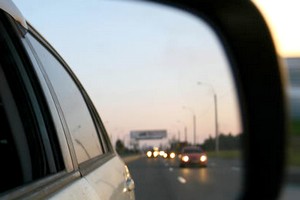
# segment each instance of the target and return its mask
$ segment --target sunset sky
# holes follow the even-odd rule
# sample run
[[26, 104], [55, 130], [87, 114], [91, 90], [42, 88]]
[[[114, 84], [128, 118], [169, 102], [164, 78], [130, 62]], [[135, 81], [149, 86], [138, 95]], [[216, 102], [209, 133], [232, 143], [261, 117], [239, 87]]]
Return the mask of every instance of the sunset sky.
[[272, 33], [273, 37], [276, 42], [278, 51], [281, 56], [288, 57], [295, 56], [300, 57], [300, 38], [299, 40], [300, 29], [299, 23], [300, 15], [299, 10], [300, 6], [300, 2], [296, 0], [252, 0], [257, 6], [262, 13], [268, 23]]

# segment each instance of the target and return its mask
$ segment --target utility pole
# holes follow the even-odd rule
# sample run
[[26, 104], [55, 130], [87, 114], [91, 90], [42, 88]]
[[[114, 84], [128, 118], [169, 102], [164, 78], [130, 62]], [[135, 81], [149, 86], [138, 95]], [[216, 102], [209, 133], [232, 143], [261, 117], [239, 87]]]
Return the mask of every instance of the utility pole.
[[215, 91], [212, 85], [206, 83], [198, 82], [196, 83], [199, 85], [204, 85], [208, 86], [211, 90], [213, 94], [214, 102], [214, 108], [215, 114], [214, 112], [215, 118], [215, 149], [216, 153], [219, 153], [219, 138], [218, 121], [218, 113], [217, 100], [217, 96]]

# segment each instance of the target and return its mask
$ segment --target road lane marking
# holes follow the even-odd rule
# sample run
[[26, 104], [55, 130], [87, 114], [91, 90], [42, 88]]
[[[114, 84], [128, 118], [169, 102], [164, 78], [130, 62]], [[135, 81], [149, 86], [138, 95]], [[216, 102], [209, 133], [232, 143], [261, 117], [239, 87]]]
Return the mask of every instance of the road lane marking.
[[177, 178], [180, 183], [185, 184], [186, 182], [186, 180], [182, 177], [178, 176], [180, 177]]
[[170, 166], [169, 171], [172, 172], [173, 170], [172, 166], [171, 168]]

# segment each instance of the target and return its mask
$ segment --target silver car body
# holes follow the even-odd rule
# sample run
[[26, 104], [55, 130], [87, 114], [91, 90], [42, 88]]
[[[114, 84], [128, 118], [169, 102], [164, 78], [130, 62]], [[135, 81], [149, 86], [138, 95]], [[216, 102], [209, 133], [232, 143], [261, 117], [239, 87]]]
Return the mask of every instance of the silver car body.
[[[112, 147], [104, 127], [94, 108], [81, 85], [78, 83], [78, 89], [91, 110], [91, 115], [96, 128], [99, 127], [100, 133], [99, 139], [101, 146], [100, 154], [95, 156], [88, 156], [87, 160], [79, 163], [76, 147], [76, 141], [67, 129], [68, 121], [63, 119], [62, 109], [60, 110], [57, 99], [53, 95], [53, 88], [49, 86], [49, 80], [47, 80], [45, 73], [40, 66], [37, 56], [34, 52], [34, 46], [28, 34], [35, 31], [26, 21], [22, 14], [10, 0], [0, 0], [0, 9], [6, 12], [17, 24], [21, 25], [23, 32], [19, 40], [23, 43], [25, 52], [26, 52], [34, 70], [47, 103], [52, 122], [56, 131], [60, 151], [64, 168], [56, 173], [55, 170], [47, 175], [41, 178], [26, 182], [1, 193], [0, 190], [0, 199], [13, 199], [17, 198], [32, 199], [73, 199], [80, 199], [123, 200], [135, 199], [134, 190], [134, 183], [130, 175], [128, 168]], [[51, 46], [40, 35], [36, 34], [48, 49], [53, 56], [59, 61], [62, 66], [68, 66]], [[32, 167], [33, 166], [23, 166], [24, 169]], [[75, 76], [74, 81], [75, 83], [79, 82]], [[89, 144], [94, 141], [83, 141]], [[71, 79], [75, 75], [70, 72]]]

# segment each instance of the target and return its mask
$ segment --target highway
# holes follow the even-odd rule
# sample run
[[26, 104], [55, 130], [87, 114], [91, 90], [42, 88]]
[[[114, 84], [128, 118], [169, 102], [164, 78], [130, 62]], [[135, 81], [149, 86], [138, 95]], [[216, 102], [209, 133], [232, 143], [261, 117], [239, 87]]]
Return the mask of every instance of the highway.
[[140, 158], [127, 163], [128, 166], [136, 185], [136, 200], [184, 200], [207, 199], [211, 200], [236, 199], [238, 196], [241, 189], [242, 171], [241, 163], [237, 160], [215, 159], [211, 158], [208, 162], [208, 166], [205, 168], [191, 167], [193, 168], [179, 168], [178, 165], [177, 160], [173, 160], [161, 158], [154, 158], [140, 157]]

